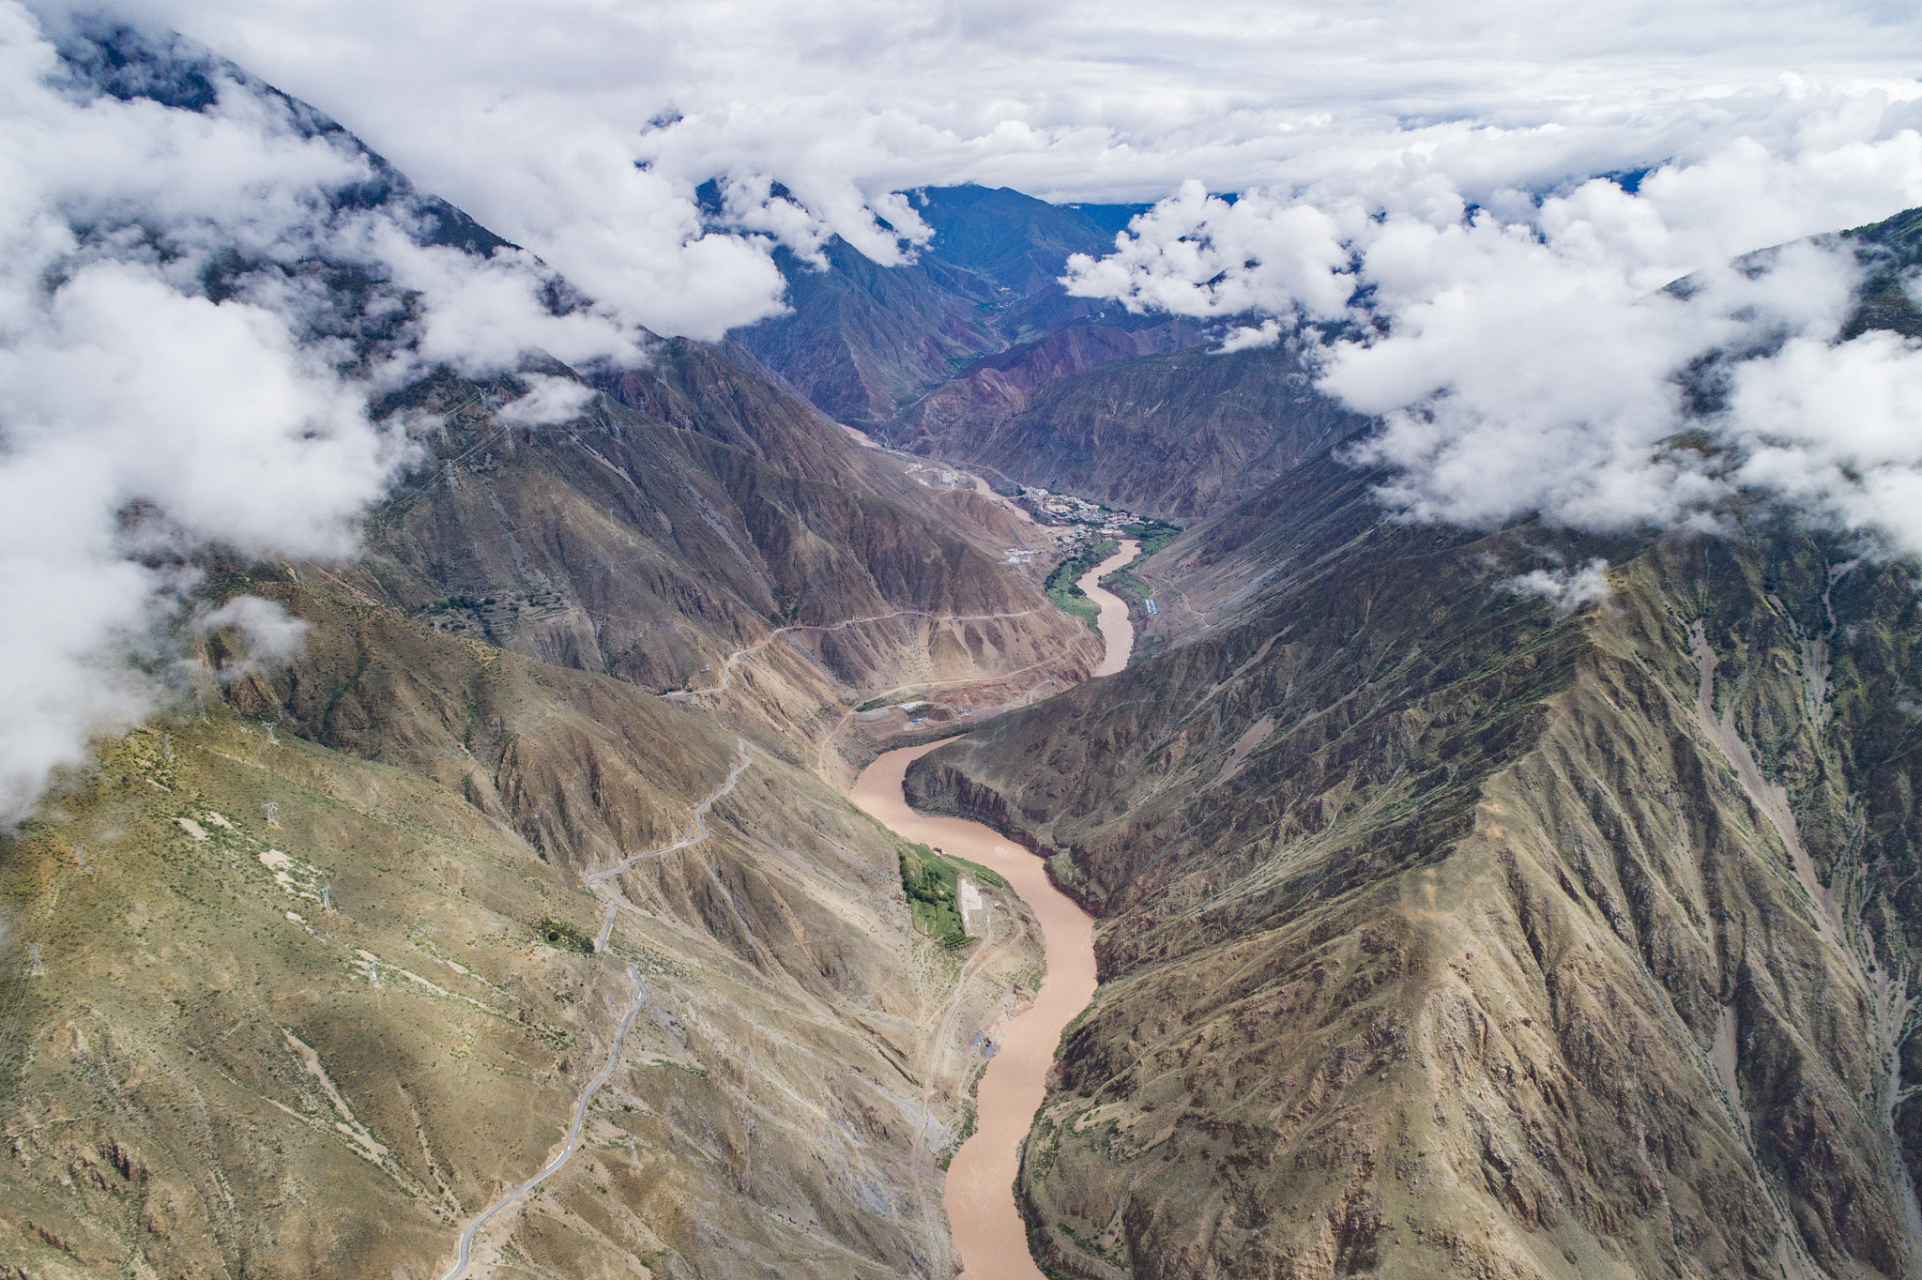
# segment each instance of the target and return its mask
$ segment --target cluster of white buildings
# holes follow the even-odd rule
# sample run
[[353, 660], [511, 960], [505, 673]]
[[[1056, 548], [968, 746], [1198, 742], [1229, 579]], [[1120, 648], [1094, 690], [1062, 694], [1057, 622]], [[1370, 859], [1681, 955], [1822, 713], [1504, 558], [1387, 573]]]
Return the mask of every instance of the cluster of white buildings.
[[1088, 535], [1118, 539], [1126, 536], [1122, 526], [1135, 522], [1136, 517], [1130, 512], [1108, 508], [1073, 495], [1055, 494], [1040, 488], [1024, 488], [1020, 500], [1041, 523], [1073, 525], [1067, 536], [1057, 536], [1057, 542], [1074, 542]]

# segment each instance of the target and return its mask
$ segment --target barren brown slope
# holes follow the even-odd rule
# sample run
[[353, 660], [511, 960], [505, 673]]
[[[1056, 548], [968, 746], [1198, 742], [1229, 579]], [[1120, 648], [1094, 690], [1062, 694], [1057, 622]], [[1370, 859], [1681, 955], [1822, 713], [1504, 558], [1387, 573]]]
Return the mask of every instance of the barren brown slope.
[[[713, 685], [730, 656], [793, 626], [860, 628], [823, 649], [816, 634], [793, 653], [770, 654], [787, 668], [782, 687], [752, 709], [745, 725], [804, 754], [841, 712], [822, 720], [816, 713], [900, 682], [897, 672], [931, 669], [946, 679], [996, 678], [1043, 663], [1071, 674], [1088, 670], [1099, 656], [1084, 627], [1051, 607], [1029, 577], [998, 560], [1002, 547], [1026, 545], [1033, 531], [976, 494], [930, 492], [906, 478], [902, 463], [853, 447], [835, 426], [769, 384], [702, 358], [692, 361], [716, 378], [693, 409], [721, 401], [716, 423], [681, 428], [603, 397], [577, 422], [532, 430], [506, 424], [488, 402], [515, 393], [511, 380], [483, 387], [444, 375], [413, 390], [408, 407], [437, 415], [447, 426], [428, 437], [434, 460], [370, 522], [370, 555], [337, 577], [371, 603], [384, 603], [434, 625], [562, 665], [607, 672], [655, 691]], [[968, 626], [995, 631], [987, 644], [967, 642]], [[694, 411], [677, 399], [663, 411]]]
[[1911, 1276], [1918, 1264], [1915, 1206], [1895, 1131], [1910, 1132], [1909, 1084], [1888, 1065], [1908, 1042], [1913, 876], [1912, 721], [1896, 722], [1894, 682], [1912, 659], [1913, 569], [1855, 567], [1832, 594], [1820, 544], [1767, 528], [1745, 541], [1560, 547], [1615, 559], [1613, 600], [1569, 618], [1499, 587], [1551, 535], [1529, 527], [1493, 537], [1375, 525], [1362, 508], [1305, 494], [1259, 615], [935, 752], [910, 779], [923, 802], [992, 820], [1054, 855], [1055, 871], [1100, 911], [1101, 995], [1065, 1043], [1061, 1079], [1028, 1146], [1023, 1185], [1050, 1262], [1072, 1275]]
[[[586, 1110], [581, 1148], [540, 1189], [480, 1232], [477, 1256], [494, 1275], [947, 1275], [936, 1158], [959, 1127], [964, 1047], [935, 1044], [925, 1027], [970, 1025], [1035, 951], [1015, 927], [952, 1023], [941, 1023], [961, 962], [912, 930], [892, 839], [818, 782], [733, 737], [617, 679], [551, 667], [289, 584], [229, 582], [280, 597], [313, 624], [309, 659], [285, 674], [234, 681], [231, 701], [104, 745], [101, 765], [0, 849], [0, 902], [22, 941], [0, 973], [1, 1267], [47, 1280], [90, 1275], [441, 1276], [463, 1226], [557, 1155], [585, 1085], [611, 1060], [611, 1073]], [[710, 838], [637, 862], [594, 894], [581, 874], [683, 840], [707, 798]], [[599, 952], [609, 898], [621, 904]], [[232, 664], [225, 637], [207, 655]]]
[[1194, 339], [1175, 330], [1067, 329], [1020, 351], [982, 362], [915, 405], [883, 430], [898, 447], [994, 470], [1019, 483], [1083, 495], [1149, 514], [1189, 517], [1214, 511], [1272, 481], [1358, 430], [1363, 421], [1316, 392], [1296, 353], [1285, 346], [1223, 354], [1214, 347], [1169, 351]]

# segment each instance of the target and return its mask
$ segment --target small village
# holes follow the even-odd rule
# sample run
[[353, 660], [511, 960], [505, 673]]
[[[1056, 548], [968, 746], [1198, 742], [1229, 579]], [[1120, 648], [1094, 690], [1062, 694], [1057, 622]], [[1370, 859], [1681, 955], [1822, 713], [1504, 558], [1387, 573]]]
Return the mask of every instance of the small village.
[[[1104, 539], [1119, 540], [1129, 535], [1126, 526], [1139, 523], [1139, 517], [1127, 511], [1102, 505], [1071, 495], [1053, 493], [1044, 488], [1024, 487], [1016, 501], [1038, 525], [1051, 527], [1055, 554], [1072, 551]], [[1030, 549], [1008, 548], [1008, 563], [1024, 563], [1040, 554]]]

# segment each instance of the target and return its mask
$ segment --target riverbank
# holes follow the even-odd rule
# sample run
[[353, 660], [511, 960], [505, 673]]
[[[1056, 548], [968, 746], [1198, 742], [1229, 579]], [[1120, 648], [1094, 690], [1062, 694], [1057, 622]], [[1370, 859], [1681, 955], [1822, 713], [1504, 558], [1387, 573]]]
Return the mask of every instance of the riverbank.
[[[861, 773], [849, 795], [856, 804], [901, 837], [979, 863], [1004, 877], [1041, 922], [1045, 946], [1045, 976], [1032, 1007], [1006, 1023], [1004, 1035], [981, 1077], [976, 1096], [977, 1129], [955, 1154], [947, 1173], [944, 1202], [954, 1243], [963, 1261], [962, 1280], [1045, 1280], [1029, 1251], [1026, 1226], [1013, 1196], [1022, 1145], [1045, 1096], [1046, 1082], [1063, 1030], [1087, 1005], [1095, 993], [1094, 919], [1049, 881], [1043, 860], [987, 827], [969, 820], [918, 814], [906, 802], [902, 786], [910, 763], [942, 745], [936, 742], [885, 752]], [[1139, 547], [1131, 540], [1076, 583], [1100, 607], [1098, 622], [1107, 648], [1095, 678], [1125, 669], [1132, 648], [1133, 630], [1124, 602], [1098, 586], [1099, 577], [1132, 561]]]
[[1141, 543], [1132, 539], [1122, 540], [1117, 551], [1078, 579], [1076, 584], [1099, 608], [1097, 624], [1105, 645], [1104, 658], [1091, 675], [1096, 678], [1114, 674], [1126, 668], [1133, 649], [1134, 631], [1126, 603], [1097, 584], [1102, 577], [1131, 563], [1139, 553]]
[[1096, 986], [1092, 917], [1049, 882], [1043, 860], [977, 822], [915, 813], [904, 800], [902, 785], [909, 764], [941, 745], [934, 743], [887, 752], [862, 772], [850, 795], [855, 803], [903, 838], [977, 862], [1003, 876], [1039, 919], [1045, 941], [1046, 975], [1032, 1007], [1007, 1023], [1005, 1033], [977, 1088], [977, 1130], [954, 1156], [947, 1174], [944, 1201], [954, 1242], [963, 1262], [962, 1280], [1044, 1280], [1029, 1254], [1025, 1227], [1012, 1194], [1021, 1145], [1044, 1098], [1046, 1077], [1064, 1027], [1089, 1003]]

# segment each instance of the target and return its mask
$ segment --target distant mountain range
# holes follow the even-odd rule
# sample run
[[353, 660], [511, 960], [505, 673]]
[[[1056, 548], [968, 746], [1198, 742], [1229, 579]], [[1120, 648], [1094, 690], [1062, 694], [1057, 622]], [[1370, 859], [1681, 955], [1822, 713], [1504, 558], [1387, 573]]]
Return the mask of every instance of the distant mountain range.
[[1117, 304], [1070, 296], [1060, 282], [1070, 255], [1111, 253], [1117, 232], [1145, 205], [1051, 205], [1014, 191], [970, 186], [916, 190], [911, 197], [936, 236], [909, 267], [880, 268], [838, 239], [826, 246], [827, 270], [814, 270], [783, 249], [778, 256], [789, 285], [790, 313], [738, 330], [729, 339], [806, 396], [822, 411], [894, 447], [980, 469], [997, 483], [1078, 493], [1149, 514], [1186, 518], [1253, 489], [1362, 424], [1316, 392], [1296, 355], [1285, 347], [1218, 355], [1205, 348], [1228, 327], [1174, 316], [1131, 313]]

